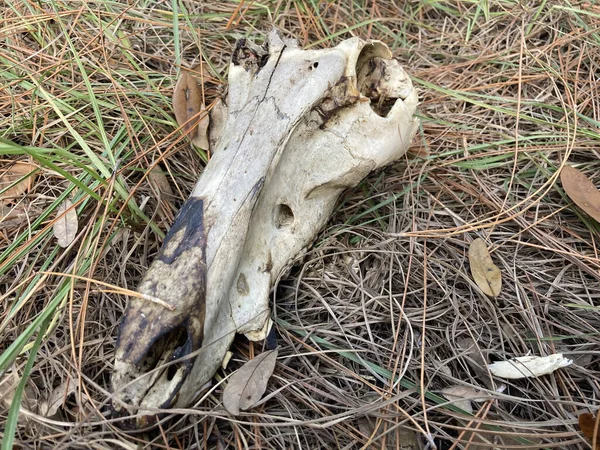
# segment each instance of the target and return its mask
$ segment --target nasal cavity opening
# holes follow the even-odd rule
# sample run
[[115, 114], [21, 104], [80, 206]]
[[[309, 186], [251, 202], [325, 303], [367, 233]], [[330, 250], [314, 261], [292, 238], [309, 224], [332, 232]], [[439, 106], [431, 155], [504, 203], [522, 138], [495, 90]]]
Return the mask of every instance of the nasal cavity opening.
[[[180, 325], [165, 333], [156, 340], [145, 354], [138, 366], [142, 373], [147, 373], [155, 369], [160, 365], [164, 364], [183, 356], [182, 351], [186, 346], [188, 337], [186, 326]], [[173, 364], [167, 368], [167, 376], [170, 381], [177, 371], [179, 364]]]
[[280, 204], [276, 206], [275, 213], [275, 225], [277, 229], [287, 228], [293, 224], [294, 220], [294, 215], [292, 209], [288, 205], [284, 204]]

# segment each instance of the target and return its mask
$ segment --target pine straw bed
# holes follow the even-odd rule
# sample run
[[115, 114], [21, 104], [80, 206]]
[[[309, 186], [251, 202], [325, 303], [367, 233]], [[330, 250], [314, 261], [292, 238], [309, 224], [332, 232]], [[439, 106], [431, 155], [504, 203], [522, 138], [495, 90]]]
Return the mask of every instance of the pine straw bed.
[[[142, 1], [36, 2], [21, 0], [0, 7], [4, 19], [0, 116], [2, 135], [2, 166], [13, 160], [27, 160], [40, 167], [33, 187], [18, 202], [27, 214], [0, 222], [1, 359], [3, 374], [0, 430], [10, 426], [9, 400], [19, 380], [30, 371], [15, 436], [15, 448], [327, 449], [390, 448], [419, 449], [434, 443], [439, 449], [528, 448], [591, 449], [576, 426], [579, 413], [597, 411], [600, 397], [600, 263], [596, 243], [599, 225], [571, 204], [557, 181], [558, 170], [567, 161], [600, 183], [599, 143], [600, 7], [559, 2], [461, 2], [379, 1], [330, 3], [313, 1], [245, 2]], [[207, 63], [205, 93], [208, 103], [218, 96], [235, 38], [265, 34], [274, 23], [307, 45], [328, 46], [352, 35], [381, 39], [392, 47], [420, 90], [422, 126], [412, 153], [430, 152], [428, 158], [411, 157], [372, 176], [346, 194], [314, 247], [281, 279], [272, 295], [279, 347], [278, 364], [262, 404], [234, 419], [221, 406], [222, 379], [262, 349], [238, 337], [228, 369], [217, 372], [213, 386], [192, 408], [180, 411], [153, 431], [124, 434], [107, 414], [116, 331], [127, 298], [95, 284], [61, 275], [39, 275], [44, 271], [78, 275], [133, 290], [161, 244], [162, 236], [202, 170], [206, 156], [192, 150], [176, 129], [169, 100], [180, 64], [195, 65], [201, 48]], [[481, 362], [560, 352], [574, 360], [573, 365], [542, 378], [511, 381], [491, 380]], [[465, 253], [477, 236], [486, 240], [503, 275], [503, 290], [496, 300], [485, 296], [472, 281]], [[70, 249], [59, 249], [50, 230], [59, 196], [68, 194], [78, 201], [80, 236]], [[458, 384], [483, 390], [472, 418], [439, 396], [441, 389]], [[157, 184], [142, 176], [156, 163], [165, 171], [175, 196], [157, 195]], [[45, 418], [40, 407], [52, 394], [59, 397], [56, 414]], [[125, 204], [117, 185], [140, 206], [145, 216]], [[101, 158], [95, 163], [75, 133]], [[120, 168], [113, 187], [110, 174], [117, 160]]]

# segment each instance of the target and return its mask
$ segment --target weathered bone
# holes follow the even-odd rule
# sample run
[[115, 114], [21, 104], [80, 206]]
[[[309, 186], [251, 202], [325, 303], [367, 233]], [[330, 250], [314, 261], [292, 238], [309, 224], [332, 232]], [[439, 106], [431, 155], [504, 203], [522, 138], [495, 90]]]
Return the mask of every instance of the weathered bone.
[[400, 158], [409, 146], [419, 122], [413, 117], [418, 98], [410, 80], [384, 43], [353, 38], [326, 50], [300, 50], [294, 40], [284, 39], [274, 30], [262, 47], [243, 39], [237, 43], [229, 70], [228, 111], [221, 104], [212, 116], [211, 135], [212, 157], [165, 240], [164, 245], [139, 286], [140, 293], [160, 298], [175, 306], [173, 311], [143, 299], [132, 298], [120, 328], [113, 376], [114, 406], [150, 414], [153, 408], [188, 406], [220, 365], [236, 333], [245, 333], [251, 340], [263, 340], [270, 326], [269, 293], [278, 276], [314, 239], [328, 219], [342, 190], [358, 184], [369, 172]]

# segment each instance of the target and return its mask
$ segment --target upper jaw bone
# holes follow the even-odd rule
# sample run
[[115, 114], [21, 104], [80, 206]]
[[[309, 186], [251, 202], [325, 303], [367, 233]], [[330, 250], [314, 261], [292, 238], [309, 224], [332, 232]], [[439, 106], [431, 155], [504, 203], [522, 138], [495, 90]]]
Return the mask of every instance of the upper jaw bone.
[[252, 340], [264, 339], [269, 315], [268, 294], [278, 276], [314, 239], [328, 219], [342, 190], [357, 185], [369, 172], [400, 158], [408, 148], [419, 124], [413, 116], [419, 101], [409, 78], [383, 43], [352, 38], [333, 48], [321, 50], [299, 50], [295, 41], [284, 39], [274, 30], [261, 48], [243, 39], [236, 45], [229, 71], [227, 110], [220, 104], [218, 126], [211, 126], [212, 157], [166, 238], [163, 247], [137, 289], [143, 294], [156, 297], [176, 306], [172, 311], [141, 298], [131, 298], [119, 332], [113, 376], [114, 407], [139, 409], [142, 417], [157, 408], [189, 406], [201, 387], [211, 379], [229, 348], [236, 332], [245, 333]]

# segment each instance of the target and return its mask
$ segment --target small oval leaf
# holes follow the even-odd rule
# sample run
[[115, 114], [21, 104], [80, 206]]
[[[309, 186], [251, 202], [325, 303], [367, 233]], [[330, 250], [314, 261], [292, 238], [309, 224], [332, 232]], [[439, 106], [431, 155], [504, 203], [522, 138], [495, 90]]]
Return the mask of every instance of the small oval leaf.
[[600, 193], [591, 180], [577, 169], [566, 165], [561, 171], [560, 176], [562, 185], [566, 193], [572, 200], [578, 206], [594, 219], [600, 222]]
[[[587, 439], [589, 439], [594, 445], [594, 450], [600, 450], [600, 417], [594, 417], [594, 415], [589, 413], [582, 413], [579, 417], [578, 421], [580, 429]], [[596, 437], [596, 442], [594, 443], [594, 434]]]
[[[204, 114], [198, 114], [206, 109], [202, 99], [202, 90], [198, 83], [198, 79], [194, 76], [194, 72], [200, 69], [200, 65], [190, 69], [182, 69], [179, 79], [175, 87], [173, 97], [173, 106], [177, 123], [183, 127], [183, 131], [196, 146], [204, 149], [208, 149], [208, 135], [209, 117], [208, 113]], [[190, 120], [195, 116], [197, 120]]]
[[169, 182], [165, 174], [158, 165], [155, 165], [148, 173], [147, 177], [150, 184], [157, 194], [159, 196], [164, 199], [168, 202], [172, 204], [175, 197], [173, 191]]
[[69, 376], [68, 379], [55, 388], [50, 391], [46, 399], [39, 404], [39, 414], [45, 417], [52, 417], [56, 415], [59, 409], [64, 403], [68, 396], [75, 392], [77, 387], [77, 384], [74, 379]]
[[468, 256], [472, 275], [474, 280], [482, 291], [487, 295], [494, 297], [498, 296], [501, 290], [501, 271], [493, 262], [490, 256], [485, 243], [482, 239], [478, 238], [471, 243], [468, 252]]
[[72, 202], [66, 198], [65, 201], [61, 204], [57, 210], [57, 218], [53, 228], [54, 235], [57, 239], [58, 245], [64, 248], [69, 246], [75, 238], [78, 230], [78, 221], [77, 214]]
[[248, 409], [260, 400], [266, 390], [267, 384], [275, 368], [278, 350], [276, 349], [261, 354], [246, 363], [231, 376], [227, 385], [223, 393], [223, 404], [227, 411], [233, 415], [238, 415], [240, 411]]
[[453, 402], [454, 405], [471, 414], [473, 413], [473, 409], [471, 401], [478, 397], [483, 397], [488, 396], [480, 391], [472, 387], [460, 385], [452, 385], [441, 390], [441, 392], [446, 399]]

